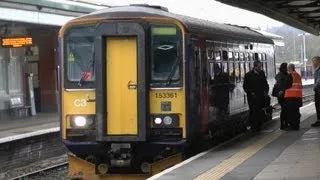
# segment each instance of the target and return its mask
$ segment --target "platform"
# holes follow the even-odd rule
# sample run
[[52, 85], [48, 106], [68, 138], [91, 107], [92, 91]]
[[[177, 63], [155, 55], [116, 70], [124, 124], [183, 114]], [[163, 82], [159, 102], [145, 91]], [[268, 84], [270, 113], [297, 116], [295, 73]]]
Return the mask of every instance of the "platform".
[[10, 119], [0, 120], [0, 143], [3, 143], [12, 140], [20, 139], [25, 137], [37, 135], [54, 131], [59, 131], [59, 117], [57, 113], [40, 113], [33, 117], [22, 118], [16, 119]]
[[162, 180], [177, 179], [190, 180], [188, 179], [205, 180], [212, 180], [216, 179], [231, 180], [250, 180], [248, 179], [265, 180], [296, 179], [313, 180], [320, 179], [320, 128], [311, 128], [311, 124], [316, 120], [315, 113], [314, 103], [311, 103], [301, 108], [301, 129], [298, 131], [283, 131], [279, 129], [279, 116], [277, 116], [263, 128], [262, 132], [258, 133], [254, 133], [248, 132], [205, 152], [201, 153], [154, 176], [148, 179], [157, 179]]

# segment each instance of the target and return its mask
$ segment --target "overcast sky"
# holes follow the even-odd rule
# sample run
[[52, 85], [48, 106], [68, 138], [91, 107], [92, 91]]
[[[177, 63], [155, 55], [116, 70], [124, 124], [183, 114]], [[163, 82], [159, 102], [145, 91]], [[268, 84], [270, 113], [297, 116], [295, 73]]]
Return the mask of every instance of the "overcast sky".
[[159, 5], [163, 6], [168, 7], [169, 11], [172, 12], [199, 18], [212, 21], [240, 25], [248, 26], [250, 27], [266, 29], [268, 27], [279, 26], [283, 24], [279, 22], [262, 15], [230, 6], [221, 3], [214, 0], [95, 0], [95, 2], [102, 2], [111, 5], [124, 5], [133, 4], [146, 3], [154, 5]]

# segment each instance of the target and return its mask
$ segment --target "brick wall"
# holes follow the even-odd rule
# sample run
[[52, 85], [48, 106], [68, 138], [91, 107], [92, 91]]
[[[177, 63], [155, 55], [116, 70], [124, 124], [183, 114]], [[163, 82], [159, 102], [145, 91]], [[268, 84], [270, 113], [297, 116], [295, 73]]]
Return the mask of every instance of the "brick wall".
[[25, 166], [32, 163], [53, 157], [58, 156], [65, 154], [67, 150], [61, 141], [60, 136], [60, 131], [55, 133], [51, 133], [19, 140], [6, 143], [0, 144], [0, 174], [12, 169], [20, 167]]

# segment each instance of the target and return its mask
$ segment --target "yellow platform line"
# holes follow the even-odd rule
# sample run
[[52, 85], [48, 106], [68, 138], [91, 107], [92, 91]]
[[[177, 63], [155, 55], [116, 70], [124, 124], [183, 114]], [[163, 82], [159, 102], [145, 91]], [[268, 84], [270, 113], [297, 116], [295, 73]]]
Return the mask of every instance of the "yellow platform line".
[[283, 132], [279, 131], [277, 132], [271, 133], [265, 136], [261, 139], [260, 140], [253, 143], [246, 148], [227, 159], [223, 161], [218, 165], [209, 170], [195, 178], [195, 180], [216, 180], [220, 179], [230, 172], [245, 161], [247, 160], [256, 153], [264, 147], [279, 137], [282, 133]]

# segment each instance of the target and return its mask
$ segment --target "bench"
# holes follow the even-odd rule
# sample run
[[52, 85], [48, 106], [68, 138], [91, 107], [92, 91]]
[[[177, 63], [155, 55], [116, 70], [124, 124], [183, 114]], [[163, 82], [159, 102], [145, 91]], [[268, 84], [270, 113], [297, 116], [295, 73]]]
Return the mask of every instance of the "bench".
[[14, 97], [10, 98], [10, 115], [16, 117], [25, 117], [29, 115], [29, 108], [30, 110], [31, 106], [25, 106], [23, 102], [20, 97]]

